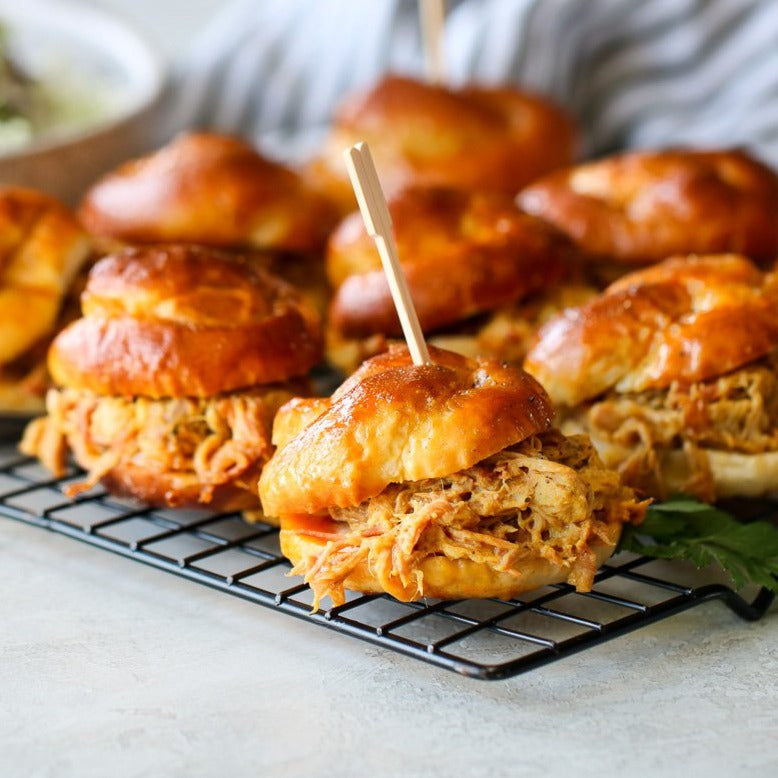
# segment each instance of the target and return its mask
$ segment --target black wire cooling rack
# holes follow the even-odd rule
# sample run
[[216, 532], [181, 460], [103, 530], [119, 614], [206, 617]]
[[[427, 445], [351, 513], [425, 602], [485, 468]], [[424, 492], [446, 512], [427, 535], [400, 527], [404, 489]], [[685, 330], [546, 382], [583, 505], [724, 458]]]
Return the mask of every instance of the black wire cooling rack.
[[[408, 604], [383, 595], [350, 595], [344, 605], [311, 614], [312, 593], [298, 578], [288, 578], [289, 562], [280, 554], [277, 529], [264, 524], [248, 524], [237, 514], [214, 514], [208, 511], [162, 510], [114, 497], [97, 488], [72, 500], [64, 496], [64, 486], [81, 479], [81, 473], [73, 468], [64, 479], [54, 480], [36, 461], [20, 455], [13, 446], [0, 446], [0, 514], [57, 532], [232, 594], [477, 679], [498, 679], [514, 676], [710, 600], [721, 600], [743, 619], [756, 620], [765, 613], [774, 596], [766, 590], [751, 592], [750, 599], [721, 582], [709, 581], [684, 565], [623, 554], [601, 568], [591, 593], [578, 593], [568, 585], [547, 586], [515, 600], [428, 601]], [[778, 506], [766, 503], [748, 503], [749, 519], [778, 514]]]

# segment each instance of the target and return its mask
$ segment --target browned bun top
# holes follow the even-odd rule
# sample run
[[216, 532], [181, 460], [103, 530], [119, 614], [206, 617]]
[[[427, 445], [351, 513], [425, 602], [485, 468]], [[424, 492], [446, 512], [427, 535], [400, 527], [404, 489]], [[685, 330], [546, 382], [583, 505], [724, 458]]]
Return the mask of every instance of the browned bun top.
[[157, 397], [208, 396], [304, 374], [322, 355], [318, 316], [294, 288], [241, 258], [212, 249], [177, 246], [128, 249], [102, 259], [93, 267], [82, 299], [83, 317], [64, 329], [55, 340], [49, 354], [49, 368], [56, 383], [101, 394]]
[[566, 310], [543, 327], [523, 366], [546, 387], [554, 402], [572, 406], [612, 389], [624, 392], [666, 387], [676, 381], [690, 383], [722, 375], [765, 355], [778, 345], [778, 295], [765, 276], [747, 258], [733, 254], [671, 258], [656, 266], [634, 272], [618, 280], [600, 296], [578, 308]]
[[[334, 393], [325, 411], [322, 399], [312, 401], [318, 415], [305, 413], [304, 399], [281, 408], [273, 428], [283, 428], [285, 439], [273, 438], [279, 449], [264, 469], [260, 482], [260, 496], [266, 514], [276, 516], [324, 511], [331, 507], [356, 505], [380, 492], [390, 483], [439, 477], [464, 469], [511, 445], [551, 427], [552, 408], [543, 387], [519, 368], [487, 359], [471, 359], [430, 347], [433, 364], [414, 366], [405, 347], [396, 347], [367, 361]], [[294, 419], [291, 424], [283, 418], [288, 408]]]
[[297, 174], [283, 166], [264, 158], [251, 146], [234, 138], [214, 134], [191, 133], [181, 135], [164, 147], [149, 155], [126, 163], [102, 178], [87, 192], [79, 212], [82, 221], [93, 234], [130, 243], [156, 243], [167, 242], [194, 243], [225, 247], [247, 247], [296, 251], [321, 249], [336, 218], [334, 207], [321, 196], [308, 189]]
[[0, 187], [0, 364], [11, 362], [23, 354], [53, 330], [64, 297], [77, 272], [89, 257], [90, 247], [88, 237], [70, 212], [57, 200], [34, 190], [12, 187]]
[[544, 173], [572, 162], [576, 156], [577, 132], [573, 121], [565, 112], [545, 99], [516, 89], [472, 86], [458, 90], [430, 84], [391, 74], [369, 90], [350, 95], [337, 111], [330, 137], [320, 161], [325, 174], [348, 185], [348, 179], [342, 159], [342, 149], [362, 140], [370, 146], [384, 190], [390, 193], [410, 184], [476, 189], [494, 189], [513, 194], [522, 186]]
[[[576, 252], [570, 241], [553, 227], [518, 210], [510, 196], [499, 193], [473, 192], [436, 188], [408, 188], [391, 197], [389, 204], [399, 257], [423, 328], [428, 331], [463, 319], [473, 314], [513, 303], [560, 281], [572, 267]], [[337, 331], [354, 338], [376, 333], [401, 335], [400, 326], [375, 245], [364, 229], [359, 213], [354, 213], [341, 223], [328, 244], [328, 275], [337, 290], [331, 306], [331, 323]]]
[[627, 265], [650, 264], [675, 254], [737, 252], [758, 260], [771, 259], [778, 251], [778, 175], [743, 152], [733, 151], [678, 151], [626, 153], [552, 173], [533, 183], [520, 193], [518, 201], [522, 208], [549, 221], [571, 236], [585, 252], [595, 257]]

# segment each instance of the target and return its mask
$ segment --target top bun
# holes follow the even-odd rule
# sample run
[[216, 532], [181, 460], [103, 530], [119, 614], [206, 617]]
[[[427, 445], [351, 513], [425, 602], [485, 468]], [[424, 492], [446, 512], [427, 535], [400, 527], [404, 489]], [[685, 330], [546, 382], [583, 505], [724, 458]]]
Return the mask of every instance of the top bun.
[[[530, 294], [554, 285], [567, 275], [577, 255], [572, 243], [562, 234], [539, 219], [521, 212], [509, 196], [496, 192], [467, 192], [451, 189], [413, 187], [397, 193], [388, 201], [398, 253], [423, 330], [428, 331], [453, 323], [480, 312], [515, 303]], [[368, 235], [358, 211], [345, 219], [330, 237], [327, 256], [327, 272], [336, 291], [330, 310], [331, 323], [338, 332], [353, 338], [377, 333], [400, 336], [402, 330], [373, 240]]]
[[0, 364], [6, 364], [19, 357], [53, 330], [67, 290], [81, 267], [89, 257], [90, 245], [88, 238], [71, 213], [55, 199], [33, 190], [0, 186], [0, 320]]
[[574, 123], [562, 110], [543, 98], [509, 88], [491, 88], [472, 86], [456, 90], [397, 76], [388, 76], [370, 90], [350, 95], [336, 113], [331, 133], [322, 156], [311, 170], [349, 211], [353, 208], [354, 199], [342, 157], [342, 150], [359, 141], [366, 141], [370, 146], [384, 191], [390, 194], [407, 185], [444, 186], [466, 189], [495, 189], [511, 194], [540, 175], [572, 162], [576, 155], [577, 133]]
[[72, 323], [56, 337], [49, 354], [49, 370], [59, 385], [110, 395], [141, 395], [154, 398], [185, 396], [202, 397], [282, 380], [306, 373], [322, 356], [318, 315], [294, 288], [242, 259], [213, 249], [172, 246], [127, 249], [99, 261], [92, 269], [82, 299], [83, 318]]
[[651, 264], [676, 254], [736, 252], [760, 261], [770, 259], [778, 252], [778, 176], [767, 167], [739, 151], [667, 151], [626, 153], [552, 173], [533, 183], [519, 194], [518, 203], [525, 210], [547, 220], [568, 234], [589, 256], [623, 265]]
[[778, 345], [778, 289], [749, 260], [736, 254], [671, 258], [658, 265], [628, 274], [610, 286], [604, 294], [577, 308], [568, 309], [543, 326], [523, 366], [545, 386], [555, 403], [573, 406], [613, 388], [622, 393], [664, 388], [676, 381], [691, 383], [719, 376], [766, 355]]
[[[390, 198], [389, 205], [398, 252], [423, 330], [427, 331], [456, 322], [479, 312], [511, 304], [560, 281], [572, 266], [576, 251], [568, 238], [540, 220], [519, 211], [510, 196], [494, 192], [467, 192], [450, 189], [408, 188]], [[336, 331], [351, 337], [361, 337], [375, 333], [401, 335], [401, 327], [373, 240], [367, 234], [358, 211], [347, 217], [329, 239], [327, 262], [328, 274], [336, 291], [331, 308], [331, 322]]]
[[331, 508], [355, 505], [382, 492], [388, 484], [443, 476], [465, 469], [505, 448], [551, 427], [552, 408], [544, 389], [520, 368], [485, 359], [472, 359], [430, 347], [433, 364], [414, 366], [406, 348], [398, 346], [365, 362], [328, 400], [311, 400], [312, 413], [306, 412], [307, 400], [299, 400], [281, 408], [274, 424], [283, 430], [284, 438], [273, 435], [280, 448], [265, 468], [260, 483], [260, 496], [267, 515], [314, 514]]
[[236, 139], [214, 134], [193, 133], [182, 135], [152, 154], [126, 163], [102, 178], [87, 193], [78, 212], [83, 223], [94, 235], [129, 243], [181, 242], [215, 246], [296, 251], [314, 251], [322, 248], [337, 215], [332, 205], [306, 187], [294, 172], [263, 157], [250, 146]]

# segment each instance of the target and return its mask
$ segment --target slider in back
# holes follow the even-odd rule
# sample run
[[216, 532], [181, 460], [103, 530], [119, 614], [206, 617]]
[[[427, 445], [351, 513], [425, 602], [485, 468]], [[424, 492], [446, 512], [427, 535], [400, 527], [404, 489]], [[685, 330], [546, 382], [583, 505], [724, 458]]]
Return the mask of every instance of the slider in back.
[[292, 169], [268, 159], [240, 139], [211, 133], [185, 133], [151, 154], [125, 163], [101, 178], [87, 191], [79, 210], [81, 221], [107, 251], [121, 246], [175, 243], [202, 245], [240, 252], [304, 291], [323, 309], [326, 292], [322, 254], [326, 239], [337, 218], [335, 207], [319, 194], [311, 190]]
[[306, 372], [321, 359], [319, 316], [291, 286], [236, 256], [211, 249], [172, 246], [125, 250], [102, 259], [92, 268], [82, 300], [83, 316], [59, 333], [49, 352], [48, 365], [57, 387], [47, 397], [48, 416], [32, 423], [25, 433], [21, 449], [38, 457], [56, 474], [62, 474], [68, 447], [88, 475], [82, 489], [102, 480], [111, 491], [153, 503], [174, 506], [204, 504], [221, 510], [256, 507], [256, 479], [272, 451], [270, 435], [274, 413], [285, 401], [307, 390]]
[[630, 151], [552, 172], [531, 183], [516, 197], [520, 208], [549, 222], [571, 237], [586, 258], [590, 275], [604, 284], [639, 267], [659, 262], [673, 255], [739, 252], [757, 262], [772, 261], [778, 253], [778, 174], [743, 151], [735, 150]]
[[294, 400], [279, 411], [274, 427], [275, 454], [262, 473], [259, 490], [265, 512], [280, 519], [282, 549], [315, 592], [316, 604], [327, 594], [335, 604], [343, 602], [345, 590], [388, 593], [405, 602], [421, 598], [510, 597], [548, 583], [567, 581], [583, 591], [590, 590], [597, 567], [613, 552], [625, 522], [641, 520], [646, 508], [612, 471], [605, 468], [585, 435], [567, 438], [553, 428], [551, 403], [541, 386], [518, 367], [488, 359], [472, 359], [431, 347], [433, 364], [414, 366], [405, 347], [398, 346], [365, 362], [329, 399]]
[[39, 191], [15, 187], [0, 187], [0, 413], [24, 415], [42, 412], [48, 381], [46, 366], [46, 349], [57, 330], [68, 320], [76, 297], [75, 289], [82, 280], [84, 269], [91, 257], [91, 245], [88, 237], [75, 218], [61, 203]]
[[599, 296], [580, 307], [564, 311], [542, 328], [524, 367], [544, 385], [558, 408], [562, 430], [588, 433], [608, 466], [618, 468], [626, 483], [654, 497], [664, 498], [679, 490], [708, 501], [727, 496], [758, 496], [775, 490], [778, 483], [778, 323], [778, 287], [773, 273], [763, 273], [745, 257], [734, 255], [675, 257], [623, 277]]
[[[439, 188], [408, 187], [388, 199], [398, 254], [422, 328], [432, 343], [470, 355], [480, 354], [520, 362], [539, 324], [562, 307], [575, 304], [597, 292], [579, 280], [580, 255], [567, 237], [541, 220], [520, 211], [509, 194]], [[385, 349], [387, 340], [401, 336], [400, 325], [373, 241], [366, 232], [358, 211], [345, 218], [329, 238], [326, 269], [334, 291], [327, 324], [327, 359], [346, 372], [352, 372], [363, 359]]]
[[370, 147], [384, 192], [389, 196], [408, 186], [456, 188], [463, 191], [482, 190], [497, 191], [512, 196], [521, 188], [540, 175], [573, 162], [577, 155], [578, 133], [575, 122], [563, 109], [541, 96], [510, 87], [492, 87], [473, 85], [457, 88], [434, 85], [398, 75], [388, 75], [369, 89], [349, 94], [337, 110], [328, 137], [320, 154], [308, 167], [307, 178], [338, 204], [345, 215], [355, 209], [356, 203], [342, 156], [342, 150], [360, 141], [366, 142]]

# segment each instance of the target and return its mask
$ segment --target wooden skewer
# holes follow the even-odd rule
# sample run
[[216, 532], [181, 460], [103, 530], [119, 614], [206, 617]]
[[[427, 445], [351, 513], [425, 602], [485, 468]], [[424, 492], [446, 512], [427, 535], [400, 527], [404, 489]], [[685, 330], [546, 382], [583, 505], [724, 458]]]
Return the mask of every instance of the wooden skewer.
[[427, 80], [433, 84], [443, 84], [446, 80], [446, 74], [445, 59], [443, 47], [443, 33], [445, 18], [445, 0], [419, 0], [419, 11], [423, 40]]
[[429, 354], [403, 271], [399, 263], [393, 235], [391, 219], [386, 202], [367, 143], [360, 142], [343, 151], [352, 186], [356, 196], [367, 232], [375, 241], [407, 344], [414, 364], [419, 365], [432, 363]]

